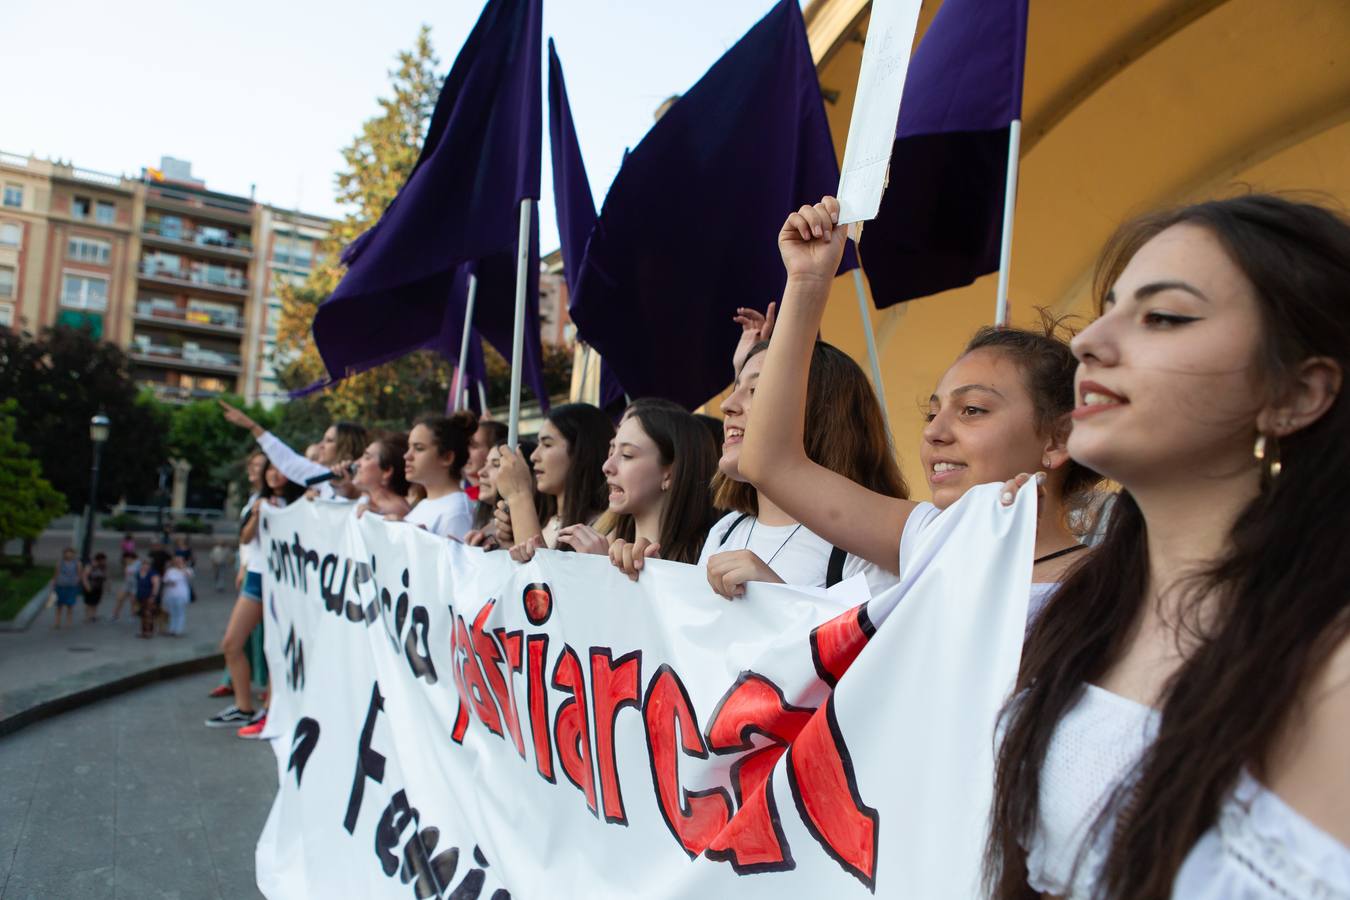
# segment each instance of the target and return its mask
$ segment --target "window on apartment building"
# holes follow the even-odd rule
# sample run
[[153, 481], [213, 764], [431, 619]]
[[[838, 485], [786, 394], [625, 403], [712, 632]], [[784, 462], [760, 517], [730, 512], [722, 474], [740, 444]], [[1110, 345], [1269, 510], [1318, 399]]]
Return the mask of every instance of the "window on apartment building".
[[65, 274], [63, 280], [61, 302], [63, 306], [76, 309], [103, 310], [107, 308], [108, 288], [108, 279], [100, 277], [70, 274]]
[[23, 204], [23, 187], [19, 185], [6, 184], [3, 189], [3, 205], [7, 207], [22, 208]]
[[11, 328], [13, 324], [13, 306], [9, 304], [0, 304], [0, 328]]
[[13, 298], [15, 291], [15, 279], [16, 271], [14, 267], [6, 266], [0, 266], [0, 298]]
[[0, 223], [0, 245], [9, 246], [19, 246], [22, 232], [19, 225], [12, 223]]
[[69, 259], [77, 261], [107, 265], [110, 259], [111, 244], [106, 241], [77, 236], [69, 238], [67, 255]]
[[92, 205], [90, 199], [86, 197], [75, 196], [72, 200], [71, 214], [73, 218], [80, 219], [86, 219], [90, 217]]
[[98, 200], [96, 206], [96, 220], [98, 223], [110, 225], [115, 224], [116, 214], [116, 208], [115, 204], [109, 201]]

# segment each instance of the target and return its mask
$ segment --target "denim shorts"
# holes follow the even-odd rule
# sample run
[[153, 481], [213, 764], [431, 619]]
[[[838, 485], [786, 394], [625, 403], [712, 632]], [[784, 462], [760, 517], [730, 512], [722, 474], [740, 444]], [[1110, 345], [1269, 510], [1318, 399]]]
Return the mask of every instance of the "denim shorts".
[[247, 572], [245, 578], [242, 590], [242, 596], [250, 600], [261, 603], [262, 599], [262, 574], [255, 572]]
[[56, 586], [55, 591], [57, 595], [57, 605], [62, 606], [74, 606], [80, 595], [81, 591], [80, 587], [76, 585], [69, 586]]

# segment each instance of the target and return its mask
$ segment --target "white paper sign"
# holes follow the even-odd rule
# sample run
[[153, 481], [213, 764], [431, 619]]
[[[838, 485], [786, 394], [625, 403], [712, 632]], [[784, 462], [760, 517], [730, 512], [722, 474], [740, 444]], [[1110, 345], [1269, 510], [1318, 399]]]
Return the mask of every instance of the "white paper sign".
[[369, 516], [354, 518], [349, 505], [307, 502], [264, 513], [265, 619], [273, 695], [267, 730], [277, 755], [279, 790], [256, 851], [258, 886], [272, 900], [324, 897], [400, 898], [683, 897], [975, 898], [992, 787], [993, 722], [1016, 674], [1027, 608], [1035, 527], [1035, 492], [1023, 492], [1013, 509], [999, 507], [997, 484], [975, 489], [921, 532], [900, 585], [869, 601], [859, 579], [856, 598], [810, 596], [780, 585], [755, 584], [734, 603], [711, 594], [701, 569], [653, 560], [635, 585], [599, 556], [542, 551], [527, 565]]
[[870, 220], [876, 216], [885, 186], [907, 71], [916, 33], [921, 0], [873, 0], [837, 196], [841, 206], [839, 224], [848, 224]]

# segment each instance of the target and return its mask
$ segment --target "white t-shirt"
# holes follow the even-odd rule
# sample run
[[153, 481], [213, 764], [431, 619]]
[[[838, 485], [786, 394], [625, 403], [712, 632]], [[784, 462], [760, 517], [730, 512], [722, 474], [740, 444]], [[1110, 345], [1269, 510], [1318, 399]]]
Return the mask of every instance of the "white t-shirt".
[[[698, 562], [699, 567], [706, 568], [709, 558], [716, 553], [746, 549], [754, 553], [787, 584], [808, 587], [825, 587], [833, 545], [801, 525], [767, 526], [748, 515], [732, 528], [742, 514], [733, 512], [720, 519], [709, 531]], [[896, 576], [862, 559], [849, 554], [845, 558], [842, 575], [844, 579], [860, 573], [864, 575], [873, 594], [881, 593], [899, 580]]]
[[163, 579], [163, 590], [165, 595], [170, 595], [176, 598], [190, 596], [190, 577], [187, 571], [174, 567], [170, 567], [165, 572]]
[[403, 521], [423, 527], [429, 532], [444, 537], [451, 537], [462, 540], [467, 532], [472, 529], [474, 513], [474, 503], [464, 491], [457, 491], [434, 500], [424, 499], [415, 505]]

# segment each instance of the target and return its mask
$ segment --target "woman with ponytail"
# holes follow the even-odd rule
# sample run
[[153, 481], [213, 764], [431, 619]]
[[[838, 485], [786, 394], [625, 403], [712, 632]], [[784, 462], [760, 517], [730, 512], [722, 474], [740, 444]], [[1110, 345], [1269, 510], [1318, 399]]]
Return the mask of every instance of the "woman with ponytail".
[[987, 892], [995, 898], [1350, 898], [1350, 559], [1343, 546], [1350, 529], [1350, 480], [1345, 471], [1350, 405], [1340, 390], [1350, 359], [1350, 223], [1324, 208], [1269, 196], [1249, 196], [1191, 206], [1129, 223], [1108, 245], [1097, 274], [1100, 317], [1072, 342], [1079, 364], [1070, 455], [1123, 486], [1103, 542], [1062, 583], [1028, 635], [1014, 697], [1003, 713], [986, 873]]

